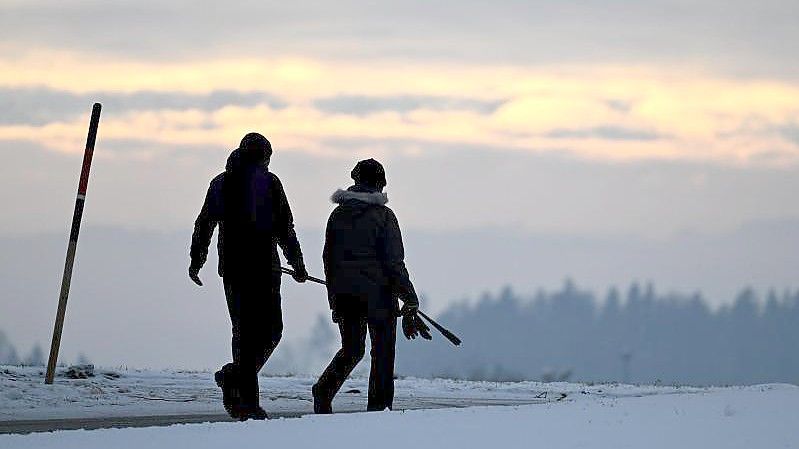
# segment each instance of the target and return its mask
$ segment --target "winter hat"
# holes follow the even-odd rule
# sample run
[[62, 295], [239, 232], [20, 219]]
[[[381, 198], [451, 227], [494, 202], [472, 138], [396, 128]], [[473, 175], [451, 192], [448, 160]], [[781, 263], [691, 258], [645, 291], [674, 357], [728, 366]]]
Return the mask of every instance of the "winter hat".
[[242, 156], [249, 161], [256, 163], [260, 163], [268, 160], [272, 154], [272, 150], [271, 143], [261, 134], [252, 132], [245, 135], [242, 139], [239, 148], [242, 152]]
[[370, 188], [381, 189], [387, 185], [384, 168], [379, 162], [371, 158], [370, 159], [359, 161], [351, 172], [351, 176], [357, 185], [363, 185]]

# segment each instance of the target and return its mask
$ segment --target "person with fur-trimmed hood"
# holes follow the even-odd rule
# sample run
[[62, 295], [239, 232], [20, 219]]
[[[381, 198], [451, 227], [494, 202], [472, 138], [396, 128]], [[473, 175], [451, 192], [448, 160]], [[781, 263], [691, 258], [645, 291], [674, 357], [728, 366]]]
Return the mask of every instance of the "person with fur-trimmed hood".
[[[364, 355], [367, 329], [371, 340], [371, 362], [367, 411], [391, 409], [393, 404], [394, 386], [393, 382], [396, 338], [396, 321], [398, 310], [403, 318], [403, 331], [408, 339], [420, 334], [429, 339], [429, 333], [417, 327], [421, 322], [416, 318], [419, 302], [404, 262], [404, 252], [399, 223], [393, 211], [387, 207], [388, 197], [382, 190], [386, 185], [385, 171], [380, 163], [373, 159], [359, 161], [350, 174], [356, 184], [345, 190], [337, 190], [330, 199], [338, 205], [330, 215], [327, 225], [323, 257], [329, 302], [334, 322], [338, 324], [342, 346], [312, 389], [315, 413], [332, 413], [332, 400], [348, 376]], [[398, 297], [405, 303], [399, 311]]]
[[268, 416], [260, 406], [257, 374], [280, 341], [283, 328], [280, 291], [280, 267], [277, 246], [281, 247], [286, 258], [295, 270], [294, 279], [304, 283], [308, 275], [294, 227], [293, 218], [281, 181], [268, 167], [272, 152], [271, 144], [262, 134], [248, 133], [242, 140], [239, 147], [231, 153], [224, 172], [212, 180], [201, 211], [195, 222], [191, 246], [189, 277], [201, 287], [199, 272], [206, 260], [214, 229], [219, 224], [218, 246], [219, 258], [218, 272], [223, 281], [232, 327], [232, 349], [233, 361], [215, 373], [215, 379], [223, 394], [223, 403], [230, 416], [239, 419], [264, 419]]

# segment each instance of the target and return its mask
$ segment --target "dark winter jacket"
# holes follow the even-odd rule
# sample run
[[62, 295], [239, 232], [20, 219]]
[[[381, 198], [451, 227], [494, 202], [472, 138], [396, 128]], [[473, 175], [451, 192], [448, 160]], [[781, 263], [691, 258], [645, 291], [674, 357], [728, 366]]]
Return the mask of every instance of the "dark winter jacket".
[[191, 266], [199, 268], [205, 263], [214, 228], [218, 223], [220, 228], [218, 239], [219, 263], [219, 276], [258, 275], [267, 274], [279, 267], [277, 244], [281, 247], [288, 262], [295, 268], [304, 264], [300, 246], [295, 232], [292, 214], [282, 185], [277, 176], [269, 171], [264, 163], [255, 163], [247, 161], [240, 150], [235, 150], [228, 159], [225, 172], [212, 179], [202, 210], [196, 220], [191, 245]]
[[385, 205], [388, 201], [386, 194], [359, 186], [352, 186], [347, 191], [337, 190], [330, 199], [338, 205], [331, 214], [327, 224], [323, 259], [331, 309], [347, 305], [337, 304], [336, 297], [357, 297], [368, 302], [370, 311], [394, 312], [397, 307], [397, 297], [408, 303], [418, 304], [418, 300], [404, 262], [404, 250], [398, 221], [392, 210]]

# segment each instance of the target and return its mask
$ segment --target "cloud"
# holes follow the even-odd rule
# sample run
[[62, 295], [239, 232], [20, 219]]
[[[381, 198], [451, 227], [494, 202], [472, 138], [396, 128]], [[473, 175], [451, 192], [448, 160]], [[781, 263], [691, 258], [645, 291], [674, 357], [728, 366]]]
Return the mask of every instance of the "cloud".
[[609, 99], [604, 102], [608, 107], [616, 111], [621, 112], [628, 112], [631, 110], [632, 106], [631, 102], [622, 100], [614, 99]]
[[[30, 115], [10, 111], [0, 129], [0, 140], [29, 140], [62, 151], [80, 151], [85, 135], [85, 110], [78, 115], [64, 114], [76, 104], [85, 109], [92, 94], [105, 95], [106, 106], [99, 136], [107, 141], [140, 140], [162, 145], [231, 146], [247, 131], [259, 129], [287, 149], [322, 154], [340, 153], [325, 143], [335, 140], [386, 142], [381, 151], [397, 147], [396, 142], [414, 142], [399, 151], [416, 154], [428, 145], [480, 146], [527, 152], [559, 152], [597, 160], [678, 159], [740, 164], [779, 160], [752, 156], [765, 151], [799, 155], [799, 144], [787, 134], [774, 132], [774, 127], [799, 117], [799, 85], [786, 81], [729, 79], [678, 67], [671, 70], [641, 66], [554, 66], [550, 67], [461, 65], [420, 63], [385, 63], [333, 62], [303, 58], [261, 59], [229, 59], [160, 63], [117, 58], [98, 62], [84, 54], [33, 52], [20, 59], [0, 57], [0, 90], [6, 97], [24, 100], [11, 110], [28, 109], [23, 104], [36, 104]], [[53, 111], [47, 112], [48, 95], [52, 97]], [[794, 159], [783, 156], [779, 165]]]
[[597, 126], [599, 127], [587, 128], [557, 129], [548, 132], [547, 137], [558, 139], [584, 139], [595, 138], [609, 140], [622, 140], [645, 141], [657, 140], [666, 137], [648, 130], [633, 129], [614, 126]]
[[44, 125], [51, 122], [74, 119], [86, 113], [93, 102], [101, 102], [106, 109], [121, 113], [132, 111], [144, 111], [164, 109], [177, 110], [197, 109], [211, 111], [230, 105], [249, 107], [264, 104], [276, 109], [285, 107], [285, 102], [276, 96], [265, 92], [239, 92], [232, 90], [215, 90], [208, 93], [198, 94], [179, 92], [139, 91], [128, 93], [109, 92], [105, 91], [80, 93], [39, 87], [28, 87], [16, 88], [0, 87], [0, 104], [5, 105], [0, 111], [0, 124], [11, 125]]
[[419, 109], [440, 110], [470, 110], [480, 113], [489, 114], [496, 110], [503, 102], [503, 100], [484, 100], [478, 99], [432, 96], [391, 96], [387, 97], [375, 96], [344, 95], [322, 98], [314, 101], [314, 106], [324, 112], [363, 115], [378, 112], [390, 111], [404, 113]]
[[797, 145], [799, 145], [799, 123], [793, 123], [778, 127], [778, 132], [786, 139], [792, 142]]
[[188, 0], [120, 2], [47, 0], [4, 2], [0, 16], [0, 26], [6, 34], [5, 45], [18, 49], [43, 48], [94, 53], [97, 59], [123, 54], [134, 59], [167, 61], [221, 57], [244, 58], [256, 55], [270, 58], [295, 55], [316, 59], [369, 60], [413, 60], [433, 62], [500, 64], [652, 64], [667, 67], [677, 64], [691, 64], [728, 76], [796, 78], [799, 74], [799, 63], [789, 42], [799, 41], [799, 3], [788, 1], [704, 0], [688, 4], [680, 0], [643, 0], [635, 2], [580, 1], [568, 2], [499, 0], [491, 2], [463, 0], [454, 8], [451, 3], [416, 0], [377, 3], [352, 0], [325, 2], [231, 1], [198, 5]]

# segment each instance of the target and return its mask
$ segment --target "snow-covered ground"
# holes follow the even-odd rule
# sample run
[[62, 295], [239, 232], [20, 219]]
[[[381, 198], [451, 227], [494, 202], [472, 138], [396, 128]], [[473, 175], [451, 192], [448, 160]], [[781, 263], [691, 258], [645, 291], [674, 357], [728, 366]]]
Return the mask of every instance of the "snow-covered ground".
[[[402, 379], [397, 382], [398, 401], [406, 404], [428, 401], [432, 406], [487, 403], [520, 405], [309, 416], [296, 419], [276, 419], [263, 422], [191, 424], [152, 428], [65, 431], [24, 435], [0, 435], [0, 448], [116, 448], [185, 447], [193, 449], [232, 447], [404, 448], [577, 448], [748, 448], [799, 448], [799, 387], [782, 384], [708, 389], [617, 385], [545, 384], [534, 382], [502, 383], [412, 379]], [[38, 369], [0, 367], [0, 420], [115, 415], [220, 412], [218, 391], [210, 379], [210, 373], [169, 371], [118, 371], [83, 380], [58, 379], [55, 386], [44, 386]], [[269, 410], [298, 408], [310, 410], [309, 391], [313, 378], [262, 378], [261, 385], [264, 405]], [[365, 379], [354, 379], [343, 388], [362, 392], [342, 394], [347, 404], [365, 405]]]
[[[119, 370], [95, 369], [95, 376], [87, 379], [68, 379], [59, 375], [53, 385], [43, 385], [44, 369], [0, 366], [0, 421], [42, 419], [187, 414], [224, 413], [221, 403], [221, 392], [214, 383], [210, 372], [187, 371]], [[709, 390], [696, 388], [619, 385], [588, 385], [569, 383], [509, 382], [480, 382], [439, 379], [404, 378], [397, 380], [395, 405], [397, 409], [416, 408], [438, 408], [447, 406], [535, 404], [563, 400], [572, 400], [579, 396], [618, 397], [702, 392]], [[260, 377], [261, 404], [268, 412], [308, 412], [312, 411], [311, 386], [317, 379], [310, 377]], [[334, 409], [351, 411], [366, 409], [367, 378], [355, 378], [347, 381], [334, 402]]]

